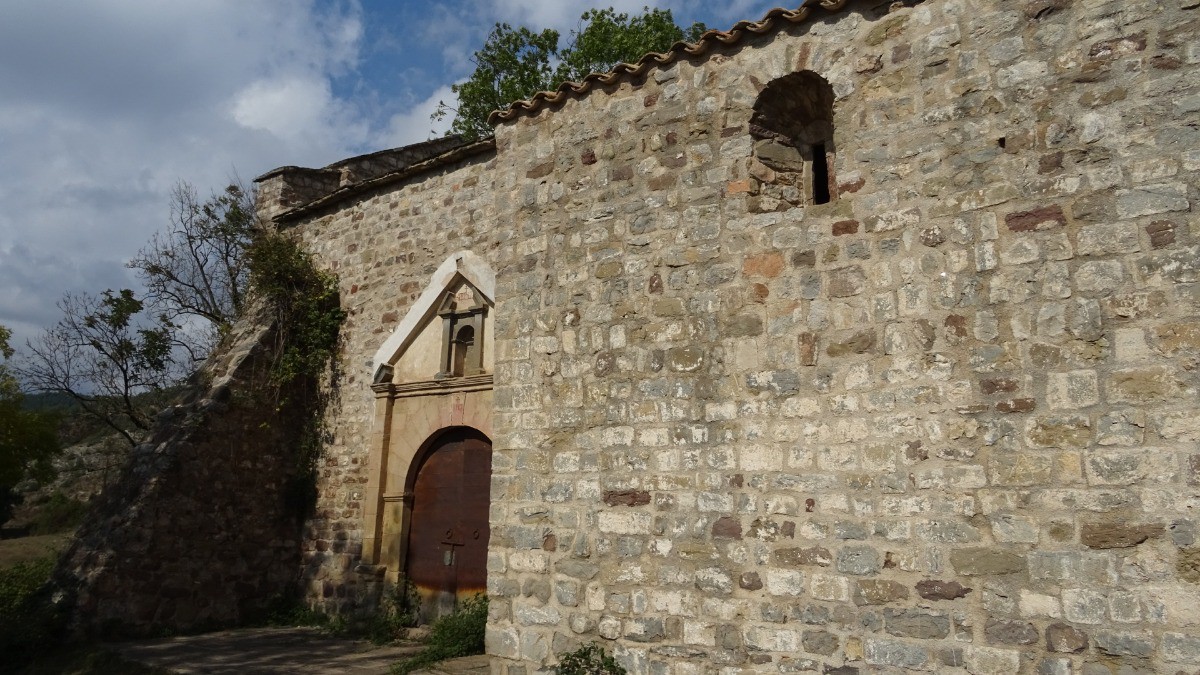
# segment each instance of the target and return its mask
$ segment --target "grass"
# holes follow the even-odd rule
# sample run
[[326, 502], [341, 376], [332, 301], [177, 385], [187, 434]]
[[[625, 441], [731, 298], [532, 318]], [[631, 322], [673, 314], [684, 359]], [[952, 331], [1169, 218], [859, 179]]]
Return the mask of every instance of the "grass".
[[33, 516], [30, 523], [31, 533], [35, 535], [41, 535], [54, 534], [73, 531], [82, 523], [88, 507], [86, 503], [76, 500], [56, 491], [42, 502], [36, 504]]
[[19, 563], [25, 563], [53, 556], [64, 550], [73, 536], [71, 532], [31, 536], [10, 539], [0, 540], [0, 570], [11, 567]]
[[557, 654], [559, 663], [557, 670], [558, 675], [626, 675], [627, 671], [604, 648], [593, 642], [582, 646], [572, 652]]

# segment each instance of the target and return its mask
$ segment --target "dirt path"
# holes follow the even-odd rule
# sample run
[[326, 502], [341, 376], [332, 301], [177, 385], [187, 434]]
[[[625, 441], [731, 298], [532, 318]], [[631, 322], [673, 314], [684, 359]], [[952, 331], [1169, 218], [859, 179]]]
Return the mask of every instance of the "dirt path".
[[365, 641], [338, 638], [314, 628], [263, 628], [226, 631], [201, 635], [114, 644], [109, 646], [127, 659], [185, 674], [274, 674], [297, 673], [312, 674], [382, 675], [387, 673], [391, 665], [418, 651], [421, 647], [415, 643], [379, 647]]

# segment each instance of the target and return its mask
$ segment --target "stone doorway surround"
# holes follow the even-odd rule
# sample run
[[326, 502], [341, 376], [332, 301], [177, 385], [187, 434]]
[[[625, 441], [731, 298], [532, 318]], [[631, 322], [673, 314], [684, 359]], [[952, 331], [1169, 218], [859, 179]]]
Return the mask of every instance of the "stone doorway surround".
[[444, 430], [456, 427], [469, 427], [489, 438], [494, 438], [492, 423], [492, 379], [493, 361], [492, 318], [489, 314], [482, 324], [483, 370], [458, 377], [439, 377], [445, 350], [442, 320], [438, 314], [448, 294], [465, 287], [475, 292], [489, 308], [494, 307], [495, 273], [485, 260], [470, 251], [460, 251], [448, 257], [437, 269], [416, 302], [372, 358], [375, 403], [369, 457], [369, 477], [365, 496], [362, 564], [383, 568], [386, 580], [395, 583], [405, 568], [405, 544], [408, 537], [413, 496], [409, 490], [423, 446]]

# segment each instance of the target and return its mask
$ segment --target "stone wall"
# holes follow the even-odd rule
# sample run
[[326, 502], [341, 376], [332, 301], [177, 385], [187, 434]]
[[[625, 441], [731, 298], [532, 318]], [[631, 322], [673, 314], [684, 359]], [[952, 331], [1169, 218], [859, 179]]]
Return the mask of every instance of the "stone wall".
[[[371, 358], [445, 257], [464, 248], [485, 257], [497, 272], [489, 651], [514, 674], [540, 668], [582, 641], [602, 640], [632, 672], [784, 671], [1155, 672], [1200, 669], [1200, 555], [1192, 512], [1200, 495], [1196, 373], [1200, 360], [1200, 223], [1195, 210], [1200, 155], [1200, 5], [1193, 0], [1098, 2], [933, 0], [909, 8], [862, 3], [661, 68], [516, 117], [497, 128], [495, 149], [355, 193], [294, 217], [268, 204], [340, 278], [347, 321], [342, 400], [333, 413], [319, 509], [305, 536], [305, 573], [314, 602], [346, 610], [360, 606], [363, 499], [372, 422]], [[754, 106], [769, 82], [807, 70], [827, 79], [835, 96], [829, 204], [787, 198], [778, 173], [755, 159]], [[267, 194], [283, 193], [287, 173], [268, 177]]]
[[[278, 225], [301, 238], [319, 263], [337, 274], [341, 288], [341, 304], [347, 315], [342, 331], [343, 360], [339, 399], [326, 418], [330, 438], [319, 473], [319, 497], [315, 515], [307, 522], [302, 547], [303, 578], [312, 603], [330, 612], [353, 613], [373, 610], [379, 569], [363, 547], [367, 531], [365, 519], [387, 511], [381, 503], [369, 508], [364, 502], [368, 493], [380, 494], [383, 478], [371, 475], [371, 451], [380, 441], [373, 433], [377, 403], [371, 385], [378, 364], [372, 360], [422, 292], [439, 265], [454, 252], [468, 248], [486, 255], [497, 247], [499, 238], [513, 238], [513, 231], [496, 224], [494, 153], [489, 143], [479, 155], [433, 168], [385, 187], [354, 194], [347, 199], [296, 220], [283, 218]], [[259, 178], [266, 194], [287, 194], [293, 181], [304, 182], [306, 170], [286, 170]], [[288, 214], [286, 203], [268, 200], [259, 203], [261, 215]], [[411, 441], [405, 421], [396, 419], [391, 437]], [[407, 468], [393, 463], [388, 470], [403, 476]], [[381, 542], [382, 550], [394, 549], [397, 542]]]

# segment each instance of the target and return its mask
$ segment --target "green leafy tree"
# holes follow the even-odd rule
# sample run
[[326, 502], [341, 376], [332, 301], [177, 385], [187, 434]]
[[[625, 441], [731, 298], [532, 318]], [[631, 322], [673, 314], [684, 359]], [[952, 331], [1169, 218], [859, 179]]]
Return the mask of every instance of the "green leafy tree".
[[52, 474], [52, 460], [59, 449], [56, 433], [56, 421], [53, 416], [43, 412], [36, 412], [24, 409], [23, 396], [16, 377], [7, 364], [14, 352], [8, 343], [12, 333], [5, 327], [0, 325], [0, 355], [4, 360], [0, 365], [0, 522], [7, 520], [11, 506], [11, 488], [26, 478], [45, 479]]
[[573, 42], [559, 53], [561, 62], [555, 72], [555, 86], [565, 81], [580, 81], [589, 74], [607, 72], [620, 63], [634, 63], [649, 52], [664, 53], [678, 41], [696, 42], [706, 29], [703, 23], [695, 23], [685, 29], [675, 23], [671, 10], [645, 8], [642, 14], [633, 16], [608, 8], [585, 11], [581, 17], [580, 28], [572, 32]]
[[491, 128], [486, 121], [491, 112], [518, 100], [529, 97], [535, 92], [552, 87], [554, 71], [551, 62], [558, 57], [559, 32], [549, 29], [536, 33], [524, 27], [514, 29], [508, 24], [496, 24], [482, 49], [471, 57], [476, 69], [464, 83], [452, 85], [451, 89], [458, 99], [457, 108], [452, 108], [442, 101], [431, 118], [439, 120], [452, 111], [454, 115], [450, 131], [473, 140], [491, 135]]
[[453, 113], [451, 132], [469, 139], [491, 136], [492, 128], [486, 121], [491, 112], [502, 109], [516, 101], [529, 98], [538, 91], [553, 90], [563, 82], [580, 80], [593, 72], [605, 72], [622, 62], [635, 62], [648, 52], [664, 52], [680, 40], [694, 41], [705, 31], [704, 25], [697, 23], [685, 29], [676, 24], [670, 10], [644, 8], [643, 14], [631, 15], [608, 8], [583, 12], [578, 29], [572, 31], [568, 47], [560, 49], [558, 32], [551, 29], [535, 32], [525, 27], [515, 28], [507, 24], [496, 24], [483, 46], [471, 59], [477, 68], [466, 81], [451, 87], [458, 100], [456, 108], [441, 101], [432, 118], [437, 120]]

